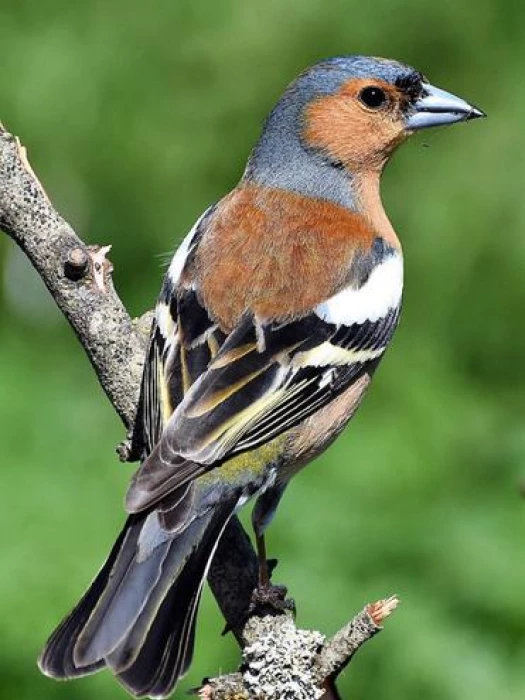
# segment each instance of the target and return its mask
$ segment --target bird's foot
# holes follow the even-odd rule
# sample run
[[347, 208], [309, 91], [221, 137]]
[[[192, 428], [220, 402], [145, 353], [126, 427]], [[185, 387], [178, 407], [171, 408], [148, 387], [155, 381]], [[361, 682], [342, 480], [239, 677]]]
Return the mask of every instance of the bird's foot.
[[249, 609], [249, 617], [254, 616], [262, 617], [268, 615], [279, 615], [291, 612], [295, 617], [296, 609], [295, 602], [292, 598], [287, 598], [287, 588], [282, 585], [275, 585], [270, 582], [264, 584], [260, 583], [253, 593]]

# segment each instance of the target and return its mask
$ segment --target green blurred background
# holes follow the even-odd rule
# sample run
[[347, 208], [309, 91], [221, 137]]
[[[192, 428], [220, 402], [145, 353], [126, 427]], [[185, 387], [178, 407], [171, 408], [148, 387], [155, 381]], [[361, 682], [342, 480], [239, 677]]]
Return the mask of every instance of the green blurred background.
[[[328, 55], [363, 52], [397, 58], [417, 66], [437, 84], [478, 104], [489, 113], [489, 120], [423, 134], [402, 148], [385, 174], [383, 190], [387, 210], [404, 243], [407, 270], [404, 315], [394, 344], [357, 419], [327, 455], [296, 479], [269, 534], [269, 551], [281, 559], [277, 579], [287, 583], [298, 605], [298, 624], [332, 633], [366, 602], [397, 591], [404, 602], [383, 633], [360, 653], [340, 683], [343, 698], [394, 700], [524, 700], [525, 688], [525, 503], [520, 497], [520, 481], [525, 477], [524, 376], [525, 338], [525, 199], [523, 195], [525, 10], [515, 1], [442, 2], [329, 0], [189, 1], [1, 0], [0, 117], [27, 145], [33, 165], [56, 205], [88, 242], [113, 245], [116, 285], [134, 315], [154, 305], [166, 255], [175, 248], [200, 212], [236, 184], [263, 118], [287, 83], [304, 67]], [[74, 337], [26, 261], [4, 235], [0, 239], [1, 288], [0, 361], [1, 488], [0, 533], [0, 698], [23, 700], [113, 700], [125, 695], [107, 673], [68, 684], [56, 684], [38, 674], [34, 660], [48, 633], [78, 597], [99, 566], [122, 521], [122, 496], [132, 468], [118, 464], [113, 449], [124, 433]], [[201, 611], [195, 662], [179, 693], [210, 675], [233, 669], [239, 656], [232, 639], [219, 637], [222, 623], [208, 592]]]

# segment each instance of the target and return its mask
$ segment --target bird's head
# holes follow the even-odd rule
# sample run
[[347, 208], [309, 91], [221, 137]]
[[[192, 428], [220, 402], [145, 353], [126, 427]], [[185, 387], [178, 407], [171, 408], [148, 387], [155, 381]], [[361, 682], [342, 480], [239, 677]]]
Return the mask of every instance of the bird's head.
[[308, 95], [302, 111], [302, 137], [306, 146], [323, 152], [328, 159], [353, 169], [363, 167], [382, 167], [396, 146], [416, 130], [468, 120], [483, 116], [483, 112], [460, 98], [434, 86], [418, 71], [411, 67], [395, 61], [361, 56], [333, 58], [317, 65], [302, 74], [291, 88], [292, 93]]
[[342, 180], [345, 175], [356, 176], [363, 172], [380, 172], [396, 147], [415, 131], [429, 127], [450, 124], [484, 116], [483, 112], [460, 98], [434, 86], [416, 69], [392, 60], [361, 56], [344, 56], [326, 60], [304, 71], [287, 89], [267, 119], [260, 139], [248, 163], [245, 178], [307, 194], [320, 196], [344, 203], [346, 196]]

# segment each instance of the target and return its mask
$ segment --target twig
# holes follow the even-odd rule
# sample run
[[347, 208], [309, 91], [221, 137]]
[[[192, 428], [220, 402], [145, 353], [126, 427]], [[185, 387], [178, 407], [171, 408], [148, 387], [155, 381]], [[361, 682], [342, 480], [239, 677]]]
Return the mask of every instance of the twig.
[[399, 604], [398, 596], [393, 596], [368, 605], [346, 625], [329, 640], [325, 642], [317, 660], [318, 678], [321, 682], [327, 679], [335, 679], [348, 664], [358, 649], [366, 642], [382, 630], [382, 624], [385, 619], [392, 614]]

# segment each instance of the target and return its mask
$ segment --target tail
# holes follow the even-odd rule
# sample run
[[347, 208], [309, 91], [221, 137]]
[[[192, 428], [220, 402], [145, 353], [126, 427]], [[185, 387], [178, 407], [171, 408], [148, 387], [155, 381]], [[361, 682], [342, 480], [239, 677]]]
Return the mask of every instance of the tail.
[[44, 674], [57, 679], [67, 679], [86, 675], [108, 667], [124, 687], [135, 696], [167, 697], [190, 664], [193, 653], [196, 614], [206, 575], [218, 542], [235, 508], [236, 502], [220, 504], [185, 527], [171, 532], [161, 527], [157, 511], [129, 517], [105, 564], [79, 603], [49, 639], [39, 659], [39, 667]]

